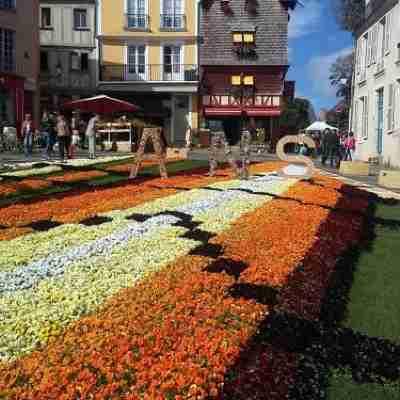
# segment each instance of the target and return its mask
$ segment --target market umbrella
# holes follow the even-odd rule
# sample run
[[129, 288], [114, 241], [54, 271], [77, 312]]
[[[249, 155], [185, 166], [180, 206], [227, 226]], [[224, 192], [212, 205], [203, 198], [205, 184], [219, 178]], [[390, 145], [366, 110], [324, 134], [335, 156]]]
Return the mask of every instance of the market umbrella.
[[339, 130], [323, 121], [317, 121], [315, 122], [307, 128], [305, 130], [306, 132], [315, 131], [319, 131], [323, 132], [327, 129]]
[[63, 108], [70, 109], [75, 109], [88, 112], [91, 112], [104, 115], [105, 114], [110, 114], [118, 112], [132, 112], [137, 111], [139, 107], [131, 103], [104, 95], [100, 95], [94, 97], [72, 101], [68, 102], [63, 105]]

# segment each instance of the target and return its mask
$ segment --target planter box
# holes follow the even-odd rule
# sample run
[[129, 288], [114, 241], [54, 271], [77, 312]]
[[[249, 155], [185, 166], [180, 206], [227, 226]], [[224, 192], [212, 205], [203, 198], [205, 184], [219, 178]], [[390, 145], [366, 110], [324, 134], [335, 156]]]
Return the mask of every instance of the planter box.
[[378, 184], [384, 187], [394, 189], [400, 189], [400, 171], [388, 170], [381, 170], [378, 179]]
[[342, 161], [340, 165], [340, 173], [344, 175], [357, 176], [369, 176], [370, 174], [370, 166], [368, 163], [360, 161]]

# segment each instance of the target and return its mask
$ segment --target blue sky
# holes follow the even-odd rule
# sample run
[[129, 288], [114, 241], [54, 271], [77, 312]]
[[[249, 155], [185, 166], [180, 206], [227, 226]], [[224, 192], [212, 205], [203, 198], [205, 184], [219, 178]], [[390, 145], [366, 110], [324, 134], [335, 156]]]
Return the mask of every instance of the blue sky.
[[322, 108], [330, 108], [336, 104], [335, 89], [331, 87], [328, 77], [330, 65], [341, 55], [347, 54], [351, 49], [353, 45], [351, 34], [341, 31], [337, 25], [332, 12], [332, 0], [302, 0], [304, 7], [299, 6], [292, 14], [289, 26], [289, 58], [291, 66], [289, 70], [288, 79], [296, 81], [296, 96], [310, 99], [317, 113]]

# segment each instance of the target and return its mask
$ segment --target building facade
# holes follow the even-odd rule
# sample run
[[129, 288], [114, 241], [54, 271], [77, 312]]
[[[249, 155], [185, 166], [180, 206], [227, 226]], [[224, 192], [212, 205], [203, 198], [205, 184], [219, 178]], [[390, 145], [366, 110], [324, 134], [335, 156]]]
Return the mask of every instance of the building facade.
[[185, 142], [185, 133], [188, 127], [197, 128], [197, 90], [198, 86], [197, 55], [198, 0], [115, 0], [111, 1], [101, 0], [98, 4], [99, 74], [98, 91], [132, 102], [140, 107], [139, 116], [163, 126], [168, 141], [176, 146], [183, 146]]
[[58, 109], [65, 101], [92, 96], [96, 91], [97, 58], [96, 39], [96, 11], [95, 0], [73, 1], [65, 0], [61, 1], [53, 0], [47, 0], [40, 3], [40, 43], [41, 47], [40, 56], [40, 69], [41, 103], [42, 109], [46, 108], [51, 110]]
[[365, 22], [357, 34], [356, 56], [351, 117], [350, 125], [357, 138], [356, 157], [361, 160], [366, 161], [372, 158], [378, 158], [381, 163], [399, 167], [400, 163], [400, 27], [398, 23], [400, 16], [400, 6], [398, 0], [366, 0], [366, 7], [367, 13]]
[[200, 55], [201, 80], [200, 87], [200, 107], [202, 122], [212, 129], [222, 127], [225, 131], [231, 144], [235, 144], [239, 138], [241, 129], [246, 120], [252, 119], [258, 128], [265, 130], [266, 137], [273, 143], [277, 141], [279, 134], [279, 119], [284, 106], [285, 78], [288, 68], [288, 33], [289, 9], [296, 7], [296, 1], [267, 0], [263, 1], [251, 0], [207, 0], [202, 2], [200, 25], [201, 40]]
[[22, 1], [8, 0], [0, 0], [0, 124], [15, 126], [19, 129], [25, 113], [32, 113], [36, 121], [39, 113], [39, 86], [38, 82], [39, 68], [39, 53], [38, 10], [38, 0], [26, 0]]

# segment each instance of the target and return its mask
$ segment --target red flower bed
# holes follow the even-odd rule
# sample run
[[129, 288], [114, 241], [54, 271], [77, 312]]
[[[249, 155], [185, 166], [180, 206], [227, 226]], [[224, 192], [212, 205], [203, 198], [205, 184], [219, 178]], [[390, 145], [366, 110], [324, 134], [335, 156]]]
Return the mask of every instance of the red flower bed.
[[[300, 182], [283, 197], [290, 198], [295, 195], [298, 200], [276, 199], [239, 219], [233, 228], [200, 247], [195, 255], [180, 258], [167, 268], [151, 276], [136, 286], [122, 291], [109, 300], [97, 314], [76, 322], [44, 349], [9, 365], [0, 366], [0, 390], [11, 399], [69, 399], [73, 398], [114, 399], [194, 399], [219, 398], [224, 391], [230, 395], [224, 398], [257, 399], [256, 389], [268, 388], [272, 399], [285, 398], [297, 364], [297, 356], [268, 348], [261, 348], [243, 364], [236, 365], [235, 370], [230, 370], [261, 322], [273, 309], [273, 305], [258, 302], [255, 297], [232, 296], [232, 285], [252, 282], [263, 287], [282, 286], [278, 307], [308, 318], [316, 318], [320, 308], [320, 301], [338, 255], [352, 243], [358, 240], [360, 234], [359, 215], [353, 213], [348, 219], [332, 217], [332, 211], [313, 205], [307, 205], [310, 196], [316, 196], [313, 200], [335, 208], [341, 200], [340, 196], [335, 200], [336, 194], [323, 187], [316, 188]], [[230, 371], [235, 373], [224, 390], [223, 384]], [[244, 269], [238, 282], [234, 279], [238, 268]], [[360, 211], [366, 206], [365, 201], [359, 200]], [[222, 249], [222, 254], [216, 255], [216, 248]], [[302, 273], [295, 268], [303, 264]]]

